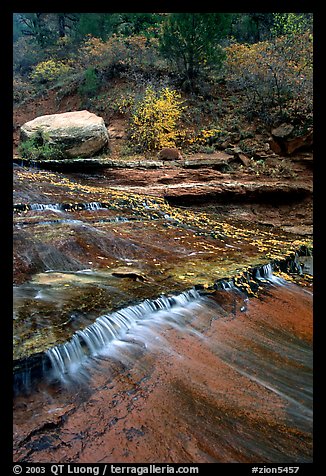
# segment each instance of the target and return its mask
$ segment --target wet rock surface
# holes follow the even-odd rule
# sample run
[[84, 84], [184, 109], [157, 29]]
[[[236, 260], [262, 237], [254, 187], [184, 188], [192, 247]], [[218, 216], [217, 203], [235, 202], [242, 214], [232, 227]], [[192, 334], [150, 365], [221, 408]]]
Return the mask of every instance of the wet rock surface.
[[259, 299], [244, 300], [246, 296], [226, 291], [216, 291], [216, 295], [197, 304], [178, 328], [168, 322], [158, 328], [150, 322], [107, 350], [107, 355], [93, 361], [88, 380], [64, 389], [43, 384], [30, 395], [17, 397], [14, 402], [14, 462], [94, 463], [98, 462], [141, 463], [262, 462], [293, 463], [312, 461], [312, 367], [311, 344], [312, 333], [311, 292], [289, 283], [282, 286], [266, 286]]
[[[14, 370], [19, 389], [14, 400], [14, 460], [30, 462], [289, 462], [308, 462], [312, 461], [311, 352], [312, 269], [310, 256], [295, 256], [295, 251], [312, 249], [312, 170], [310, 157], [303, 155], [291, 161], [298, 178], [254, 177], [245, 171], [252, 163], [229, 173], [223, 167], [231, 165], [223, 158], [192, 158], [193, 163], [146, 168], [139, 163], [132, 169], [107, 167], [93, 172], [59, 172], [14, 166]], [[87, 342], [82, 340], [99, 318], [129, 308], [139, 310], [150, 300], [156, 309], [138, 323], [137, 319], [98, 353], [88, 355], [76, 371], [57, 375], [46, 356], [49, 351], [79, 340], [78, 349]], [[284, 259], [295, 260], [307, 275], [293, 274], [289, 268], [286, 275], [277, 267], [275, 280], [252, 279], [253, 268]], [[194, 288], [198, 290], [190, 300], [172, 297]], [[117, 322], [122, 325], [127, 314], [122, 311]]]
[[[15, 203], [21, 203], [14, 208], [14, 295], [14, 354], [16, 361], [69, 339], [76, 330], [84, 327], [102, 314], [166, 293], [178, 293], [195, 286], [212, 286], [216, 280], [237, 275], [250, 266], [258, 266], [292, 253], [300, 246], [309, 243], [309, 239], [297, 239], [296, 235], [275, 232], [257, 224], [253, 227], [240, 220], [223, 218], [213, 209], [205, 211], [173, 208], [161, 197], [152, 197], [114, 189], [98, 177], [95, 185], [92, 177], [79, 177], [16, 167], [15, 172]], [[117, 269], [123, 270], [124, 279], [116, 273]], [[73, 202], [77, 195], [79, 203]]]

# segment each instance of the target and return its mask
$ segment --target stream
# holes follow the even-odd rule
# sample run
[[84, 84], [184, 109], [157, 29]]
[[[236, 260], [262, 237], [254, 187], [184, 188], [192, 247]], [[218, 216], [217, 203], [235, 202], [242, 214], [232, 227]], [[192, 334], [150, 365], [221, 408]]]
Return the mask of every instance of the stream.
[[312, 271], [311, 242], [295, 235], [255, 224], [221, 217], [212, 211], [170, 206], [163, 198], [144, 196], [123, 190], [114, 190], [102, 180], [95, 184], [92, 175], [77, 176], [15, 165], [14, 170], [14, 251], [13, 328], [14, 390], [14, 462], [92, 463], [101, 462], [149, 463], [228, 462], [260, 462], [295, 463], [312, 462]]

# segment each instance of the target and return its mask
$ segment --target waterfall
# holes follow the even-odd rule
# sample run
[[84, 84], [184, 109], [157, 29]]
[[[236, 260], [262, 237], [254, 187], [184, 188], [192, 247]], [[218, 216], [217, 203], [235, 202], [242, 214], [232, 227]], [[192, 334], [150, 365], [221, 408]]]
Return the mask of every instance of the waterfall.
[[260, 267], [255, 270], [255, 276], [254, 274], [255, 279], [262, 280], [271, 280], [273, 277], [273, 269], [271, 263], [269, 263]]
[[268, 281], [275, 284], [282, 285], [286, 284], [286, 281], [283, 279], [274, 275], [273, 272], [273, 267], [271, 263], [267, 263], [269, 264], [264, 265], [259, 268], [256, 269], [255, 272], [254, 278], [260, 281]]
[[[50, 377], [64, 383], [74, 379], [74, 377], [78, 378], [78, 373], [83, 363], [85, 363], [89, 357], [96, 356], [102, 353], [109, 344], [115, 339], [120, 339], [134, 326], [140, 321], [146, 319], [154, 319], [160, 313], [179, 308], [181, 311], [189, 305], [201, 299], [200, 295], [194, 288], [175, 296], [166, 296], [162, 295], [158, 299], [152, 300], [147, 299], [137, 305], [131, 306], [109, 314], [105, 314], [97, 318], [94, 323], [82, 330], [78, 330], [68, 342], [56, 346], [46, 351], [46, 353], [51, 363], [52, 369]], [[162, 317], [168, 322], [168, 315]]]
[[48, 210], [55, 211], [64, 211], [76, 209], [83, 210], [90, 210], [94, 211], [105, 208], [109, 208], [110, 205], [99, 202], [90, 202], [88, 203], [76, 203], [72, 204], [68, 203], [59, 203], [45, 204], [39, 203], [29, 204], [23, 205], [25, 204], [16, 204], [13, 208], [15, 212], [30, 210], [37, 211], [44, 211]]
[[232, 280], [226, 281], [227, 280], [222, 280], [220, 283], [220, 285], [221, 289], [225, 290], [232, 289], [234, 290], [235, 289], [235, 285], [233, 281]]
[[85, 209], [87, 210], [91, 210], [93, 211], [98, 210], [102, 208], [103, 208], [101, 203], [97, 202], [90, 202], [92, 203], [85, 204]]
[[31, 204], [29, 208], [31, 209], [29, 210], [40, 211], [48, 210], [57, 211], [63, 211], [63, 209], [62, 205], [58, 203], [54, 204], [41, 204], [37, 203], [35, 204]]

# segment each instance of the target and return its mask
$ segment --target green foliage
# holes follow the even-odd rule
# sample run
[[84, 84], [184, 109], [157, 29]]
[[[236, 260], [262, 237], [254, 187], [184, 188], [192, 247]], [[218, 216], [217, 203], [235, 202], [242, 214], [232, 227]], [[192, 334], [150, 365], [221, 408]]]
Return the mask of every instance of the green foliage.
[[155, 36], [157, 29], [163, 18], [162, 18], [161, 14], [153, 13], [119, 13], [120, 19], [120, 23], [118, 24], [116, 29], [118, 33], [128, 36], [136, 35]]
[[37, 160], [41, 159], [45, 160], [54, 159], [60, 159], [62, 156], [62, 152], [58, 146], [52, 145], [48, 143], [48, 137], [46, 133], [41, 131], [38, 131], [29, 139], [23, 142], [19, 145], [18, 150], [19, 154], [24, 158], [32, 160]]
[[46, 59], [44, 51], [37, 47], [31, 46], [30, 40], [26, 37], [21, 37], [13, 44], [13, 70], [14, 74], [19, 75], [26, 78], [30, 75], [36, 65], [37, 64]]
[[[77, 91], [88, 98], [88, 105], [107, 114], [122, 113], [129, 116], [133, 109], [136, 95], [142, 94], [149, 83], [158, 90], [164, 85], [173, 85], [193, 93], [193, 111], [190, 110], [192, 100], [189, 95], [188, 117], [183, 117], [188, 127], [199, 129], [208, 125], [206, 118], [213, 118], [217, 125], [224, 112], [218, 104], [220, 85], [229, 87], [236, 92], [239, 103], [234, 104], [239, 114], [244, 113], [251, 118], [258, 116], [267, 124], [295, 119], [296, 126], [304, 123], [306, 119], [312, 120], [312, 13], [231, 13], [230, 14], [211, 13], [15, 13], [13, 17], [14, 39], [14, 101], [19, 102], [32, 94], [44, 92], [46, 88], [62, 86], [56, 98], [64, 91]], [[111, 92], [98, 96], [101, 86], [119, 77], [119, 98], [111, 97]], [[169, 129], [170, 138], [158, 135], [160, 143], [166, 142], [179, 145], [183, 140], [182, 131], [177, 135]], [[148, 138], [141, 137], [140, 150], [155, 147]], [[123, 93], [125, 83], [130, 89], [128, 97]]]
[[114, 33], [120, 21], [119, 13], [79, 13], [78, 16], [78, 21], [76, 27], [75, 35], [78, 39], [82, 39], [89, 35], [105, 40]]
[[238, 42], [254, 43], [271, 38], [271, 30], [274, 20], [274, 13], [256, 13], [252, 12], [250, 13], [236, 13], [232, 14], [231, 36]]
[[293, 36], [300, 35], [308, 31], [312, 31], [312, 14], [302, 13], [274, 13], [274, 25], [272, 30], [275, 36]]
[[77, 14], [71, 13], [18, 13], [14, 15], [14, 41], [22, 36], [30, 37], [35, 44], [42, 48], [46, 48], [56, 43], [58, 38], [66, 36], [75, 30], [75, 25], [78, 20]]
[[[22, 14], [18, 14], [15, 19], [20, 33], [24, 35], [28, 36], [34, 39], [36, 43], [42, 47], [45, 47], [50, 44], [53, 39], [53, 35], [49, 25], [47, 15], [49, 14], [43, 13], [24, 13]], [[17, 32], [17, 26], [16, 29]]]
[[145, 92], [143, 99], [137, 103], [131, 118], [131, 140], [134, 146], [140, 151], [151, 151], [166, 147], [175, 146], [175, 142], [178, 136], [177, 125], [182, 113], [183, 108], [180, 94], [176, 91], [168, 88], [164, 88], [157, 93], [152, 87], [148, 87]]
[[229, 17], [227, 14], [215, 13], [174, 13], [167, 16], [163, 24], [162, 33], [160, 37], [160, 49], [163, 56], [176, 66], [179, 71], [193, 84], [194, 78], [207, 69], [220, 68], [224, 57], [223, 51], [217, 42], [226, 34], [229, 23]]
[[100, 86], [100, 81], [94, 68], [90, 67], [89, 66], [84, 73], [84, 77], [82, 85], [79, 88], [79, 93], [86, 96], [94, 96], [97, 92]]

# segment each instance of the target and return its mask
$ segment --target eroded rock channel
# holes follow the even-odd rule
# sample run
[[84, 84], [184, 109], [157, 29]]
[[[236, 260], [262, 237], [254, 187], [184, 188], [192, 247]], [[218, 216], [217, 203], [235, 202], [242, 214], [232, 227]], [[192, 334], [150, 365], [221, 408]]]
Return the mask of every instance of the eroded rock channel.
[[[294, 233], [281, 226], [274, 227], [221, 212], [221, 202], [215, 203], [212, 194], [207, 206], [177, 207], [175, 188], [153, 187], [150, 193], [123, 183], [113, 187], [107, 171], [102, 174], [71, 174], [14, 166], [14, 358], [15, 390], [14, 413], [14, 461], [57, 462], [306, 462], [312, 461], [312, 244], [309, 232]], [[305, 200], [312, 190], [304, 186], [295, 199]], [[255, 194], [256, 183], [251, 182], [244, 193]], [[267, 183], [260, 192], [269, 194]], [[200, 196], [200, 186], [191, 191]], [[189, 186], [183, 190], [185, 200]]]

